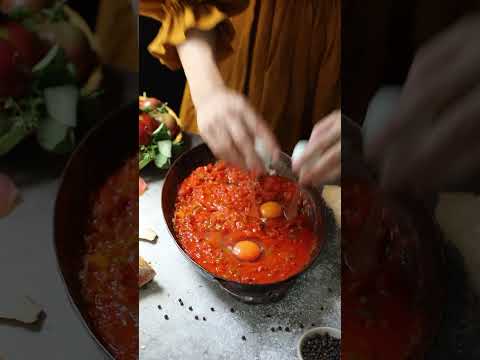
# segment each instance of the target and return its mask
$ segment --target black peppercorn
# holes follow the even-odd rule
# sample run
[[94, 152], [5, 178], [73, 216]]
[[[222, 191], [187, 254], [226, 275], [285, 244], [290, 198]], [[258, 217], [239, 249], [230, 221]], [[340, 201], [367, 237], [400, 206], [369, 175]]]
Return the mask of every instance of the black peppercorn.
[[340, 360], [340, 340], [332, 337], [328, 335], [315, 335], [305, 340], [302, 345], [301, 352], [304, 360]]

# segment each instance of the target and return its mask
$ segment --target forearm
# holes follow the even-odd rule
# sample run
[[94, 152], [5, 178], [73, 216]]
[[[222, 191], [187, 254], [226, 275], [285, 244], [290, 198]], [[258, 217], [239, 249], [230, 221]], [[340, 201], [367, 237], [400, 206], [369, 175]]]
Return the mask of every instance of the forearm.
[[205, 97], [217, 88], [224, 85], [224, 83], [215, 60], [215, 30], [207, 32], [193, 29], [189, 31], [186, 41], [176, 47], [187, 79], [189, 84], [193, 102], [196, 107], [200, 104]]

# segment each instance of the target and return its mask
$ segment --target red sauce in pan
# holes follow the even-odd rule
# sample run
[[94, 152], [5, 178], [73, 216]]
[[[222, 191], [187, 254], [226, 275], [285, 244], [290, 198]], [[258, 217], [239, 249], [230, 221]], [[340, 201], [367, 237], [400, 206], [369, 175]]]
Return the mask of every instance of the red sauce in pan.
[[[383, 210], [380, 226], [375, 233], [384, 246], [384, 250], [378, 261], [379, 266], [371, 274], [359, 276], [350, 270], [343, 258], [342, 268], [342, 359], [349, 360], [363, 359], [376, 360], [395, 360], [420, 359], [428, 344], [428, 338], [431, 327], [431, 312], [417, 301], [417, 286], [415, 280], [419, 275], [419, 270], [413, 262], [408, 266], [409, 258], [413, 259], [421, 254], [413, 255], [414, 244], [417, 240], [411, 231], [400, 226], [393, 211], [386, 206]], [[368, 183], [360, 181], [342, 181], [342, 253], [347, 252], [352, 243], [362, 240], [361, 235], [373, 202], [382, 201], [375, 189]], [[428, 256], [418, 259], [422, 265], [428, 266]], [[371, 245], [365, 242], [365, 248]], [[367, 242], [373, 239], [362, 239]], [[436, 290], [432, 288], [432, 293]]]
[[100, 336], [103, 341], [117, 360], [133, 360], [138, 358], [138, 194], [137, 186], [138, 170], [138, 161], [136, 156], [127, 162], [118, 172], [111, 176], [96, 194], [86, 237], [86, 254], [84, 260], [84, 267], [81, 274], [82, 294], [87, 307], [88, 314], [96, 334]]
[[[287, 220], [283, 213], [298, 190], [295, 183], [285, 178], [277, 176], [267, 176], [257, 179], [252, 173], [227, 165], [223, 161], [198, 168], [181, 184], [176, 202], [174, 221], [175, 231], [181, 245], [192, 259], [212, 274], [225, 279], [250, 284], [263, 284], [272, 283], [287, 279], [303, 270], [310, 261], [321, 240], [315, 234], [308, 218], [301, 210], [294, 219]], [[262, 217], [262, 213], [272, 215], [269, 219]], [[261, 208], [267, 202], [272, 202]], [[278, 212], [279, 206], [282, 211]]]

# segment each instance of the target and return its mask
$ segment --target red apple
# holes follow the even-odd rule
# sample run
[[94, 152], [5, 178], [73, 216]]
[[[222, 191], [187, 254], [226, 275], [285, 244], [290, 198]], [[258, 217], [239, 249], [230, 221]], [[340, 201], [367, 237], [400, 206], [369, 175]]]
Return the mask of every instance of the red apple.
[[27, 68], [19, 52], [11, 43], [4, 39], [0, 39], [0, 98], [13, 97], [19, 97], [25, 94], [27, 80]]
[[159, 123], [146, 113], [143, 113], [139, 114], [139, 144], [142, 145], [148, 145], [150, 142], [152, 134], [159, 126]]
[[139, 196], [142, 196], [148, 188], [148, 185], [142, 177], [139, 177]]
[[25, 62], [28, 66], [32, 67], [39, 62], [48, 50], [46, 44], [39, 39], [36, 34], [28, 30], [22, 25], [12, 21], [10, 21], [0, 25], [0, 37], [5, 39], [15, 46]]
[[35, 30], [40, 38], [51, 45], [59, 45], [65, 52], [67, 59], [75, 65], [78, 80], [82, 83], [87, 80], [98, 60], [96, 54], [92, 49], [86, 35], [77, 27], [67, 22], [58, 22], [54, 23], [46, 23], [37, 25]]
[[139, 110], [144, 111], [150, 110], [155, 108], [159, 106], [161, 103], [158, 99], [145, 97], [141, 96], [143, 97], [139, 97]]
[[37, 12], [45, 8], [49, 7], [53, 4], [54, 0], [0, 0], [0, 10], [5, 13], [9, 14], [15, 10], [23, 8], [23, 9], [32, 11], [33, 12]]

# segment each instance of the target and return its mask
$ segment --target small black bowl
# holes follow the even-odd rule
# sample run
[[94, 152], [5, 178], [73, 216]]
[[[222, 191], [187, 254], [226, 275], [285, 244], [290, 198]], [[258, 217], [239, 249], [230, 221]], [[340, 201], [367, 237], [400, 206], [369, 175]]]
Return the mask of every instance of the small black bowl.
[[[312, 189], [307, 189], [305, 193], [307, 200], [311, 205], [309, 216], [313, 222], [315, 231], [322, 240], [320, 246], [318, 246], [309, 264], [300, 272], [283, 281], [267, 284], [246, 284], [219, 277], [211, 273], [193, 260], [182, 247], [175, 233], [173, 221], [175, 209], [175, 203], [179, 186], [196, 168], [210, 164], [217, 160], [206, 144], [201, 144], [186, 152], [179, 157], [170, 168], [165, 179], [162, 194], [162, 206], [164, 217], [170, 233], [182, 255], [203, 275], [208, 279], [219, 284], [223, 289], [241, 301], [247, 303], [258, 304], [278, 301], [283, 297], [298, 277], [314, 266], [317, 262], [318, 257], [324, 244], [337, 236], [337, 228], [332, 210], [328, 208], [318, 192]], [[290, 167], [290, 157], [282, 153], [281, 160], [281, 168], [277, 170], [280, 175], [292, 178], [293, 174], [288, 174]]]

